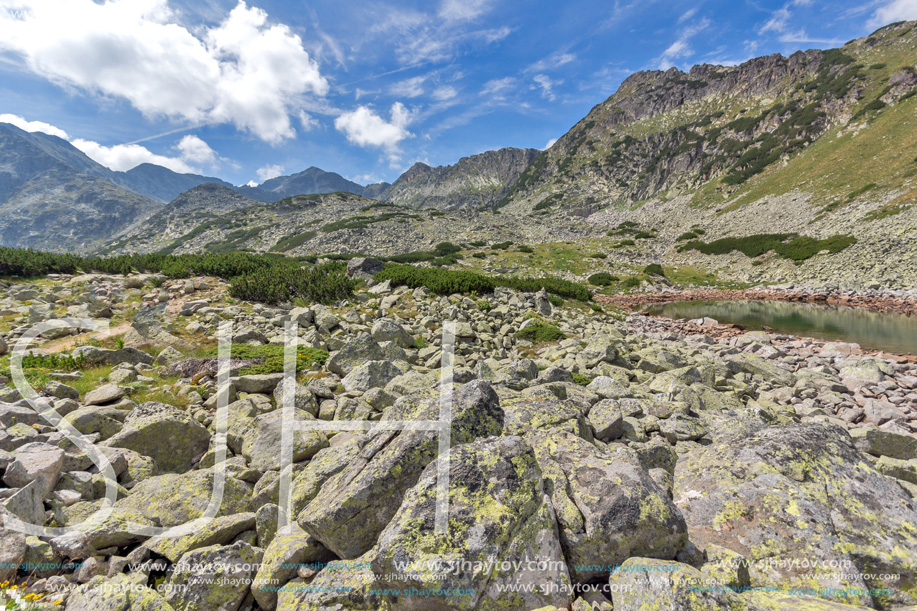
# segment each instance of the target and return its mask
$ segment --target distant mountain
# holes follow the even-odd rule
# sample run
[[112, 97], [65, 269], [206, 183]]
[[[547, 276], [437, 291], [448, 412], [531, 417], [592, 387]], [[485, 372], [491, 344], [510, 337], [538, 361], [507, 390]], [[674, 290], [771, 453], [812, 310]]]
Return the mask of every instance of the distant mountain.
[[324, 171], [314, 166], [296, 174], [269, 179], [257, 187], [242, 186], [237, 188], [238, 192], [250, 198], [266, 202], [273, 202], [286, 197], [304, 194], [324, 194], [338, 192], [346, 192], [360, 195], [364, 194], [364, 187], [354, 182], [347, 180], [337, 173]]
[[9, 124], [0, 123], [0, 245], [39, 248], [56, 251], [85, 252], [94, 248], [97, 244], [158, 209], [162, 204], [115, 185], [117, 174], [95, 162], [62, 138], [41, 133], [29, 133]]
[[126, 172], [117, 172], [113, 181], [119, 185], [151, 199], [163, 202], [168, 202], [174, 199], [180, 194], [202, 184], [213, 183], [232, 188], [231, 184], [218, 178], [198, 175], [177, 173], [169, 169], [154, 164], [144, 163]]
[[538, 154], [536, 149], [504, 148], [463, 158], [453, 165], [433, 167], [422, 163], [417, 163], [404, 173], [392, 185], [373, 195], [377, 199], [415, 208], [434, 208], [443, 210], [461, 208], [492, 208], [500, 201], [526, 168]]

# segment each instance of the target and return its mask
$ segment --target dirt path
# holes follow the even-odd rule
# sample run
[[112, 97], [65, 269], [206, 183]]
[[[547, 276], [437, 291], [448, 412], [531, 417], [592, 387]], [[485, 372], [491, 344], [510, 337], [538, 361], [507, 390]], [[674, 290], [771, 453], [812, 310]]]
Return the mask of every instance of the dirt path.
[[65, 351], [70, 349], [78, 342], [93, 339], [102, 341], [103, 340], [126, 333], [131, 326], [131, 322], [124, 322], [105, 331], [83, 334], [76, 336], [72, 336], [65, 339], [57, 340], [38, 347], [46, 353], [56, 353]]

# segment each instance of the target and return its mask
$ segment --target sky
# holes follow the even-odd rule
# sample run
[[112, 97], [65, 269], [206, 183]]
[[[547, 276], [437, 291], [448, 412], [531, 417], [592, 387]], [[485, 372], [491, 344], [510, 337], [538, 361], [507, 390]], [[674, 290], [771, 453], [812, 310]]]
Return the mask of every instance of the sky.
[[459, 158], [507, 146], [544, 149], [612, 93], [633, 72], [708, 63], [732, 65], [757, 56], [839, 46], [891, 22], [917, 18], [917, 0], [827, 1], [669, 0], [401, 0], [246, 0], [0, 0], [0, 121], [60, 136], [106, 167], [124, 171], [146, 162], [250, 185], [315, 166], [363, 184], [393, 180], [417, 161], [436, 166], [455, 163]]

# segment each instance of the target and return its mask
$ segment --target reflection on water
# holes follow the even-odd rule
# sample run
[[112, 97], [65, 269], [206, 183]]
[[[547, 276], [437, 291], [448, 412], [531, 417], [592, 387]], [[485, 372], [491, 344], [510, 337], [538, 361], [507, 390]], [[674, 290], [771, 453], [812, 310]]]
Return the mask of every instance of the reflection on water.
[[744, 325], [750, 330], [760, 329], [763, 325], [773, 328], [776, 332], [832, 340], [855, 342], [867, 349], [883, 350], [896, 353], [917, 353], [917, 317], [909, 317], [899, 314], [869, 312], [860, 309], [796, 303], [761, 301], [690, 301], [661, 304], [646, 304], [641, 309], [649, 314], [676, 319], [710, 317], [720, 322]]

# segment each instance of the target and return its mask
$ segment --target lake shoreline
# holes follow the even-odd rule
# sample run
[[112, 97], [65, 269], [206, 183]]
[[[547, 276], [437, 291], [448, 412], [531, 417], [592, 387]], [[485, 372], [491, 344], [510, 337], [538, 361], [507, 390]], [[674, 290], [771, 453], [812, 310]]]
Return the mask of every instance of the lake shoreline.
[[595, 295], [593, 300], [633, 311], [642, 305], [683, 301], [710, 301], [733, 300], [758, 301], [776, 301], [856, 308], [873, 312], [902, 314], [908, 316], [917, 315], [917, 298], [901, 296], [887, 296], [847, 291], [843, 292], [823, 290], [771, 288], [733, 289], [697, 289], [677, 290], [611, 295]]

